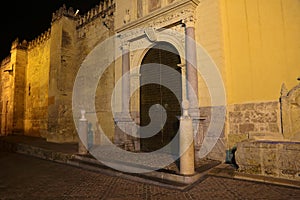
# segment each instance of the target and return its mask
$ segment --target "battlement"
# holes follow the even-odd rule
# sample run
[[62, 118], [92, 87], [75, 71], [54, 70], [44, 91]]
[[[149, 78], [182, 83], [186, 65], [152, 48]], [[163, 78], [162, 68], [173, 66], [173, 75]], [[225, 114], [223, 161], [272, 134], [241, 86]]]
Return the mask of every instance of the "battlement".
[[44, 42], [50, 38], [51, 29], [49, 28], [48, 30], [41, 34], [37, 37], [31, 41], [29, 42], [28, 42], [25, 40], [24, 40], [20, 43], [18, 38], [13, 41], [12, 44], [11, 49], [17, 49], [15, 48], [21, 49], [28, 50], [33, 48], [40, 44], [44, 43]]
[[104, 0], [99, 3], [99, 5], [97, 5], [86, 13], [82, 15], [78, 15], [76, 11], [75, 13], [74, 10], [71, 6], [67, 9], [65, 4], [52, 14], [52, 23], [64, 16], [77, 20], [77, 26], [80, 27], [91, 21], [95, 18], [99, 17], [100, 16], [103, 18], [107, 17], [105, 16], [110, 16], [113, 14], [113, 10], [115, 6], [115, 1], [113, 0]]
[[113, 0], [104, 0], [103, 2], [101, 1], [99, 5], [97, 5], [89, 11], [83, 15], [78, 17], [77, 21], [78, 25], [76, 26], [80, 27], [88, 23], [94, 19], [100, 16], [103, 18], [105, 18], [108, 16], [112, 16], [114, 11], [115, 5], [115, 1]]
[[18, 38], [16, 38], [12, 43], [11, 49], [13, 50], [14, 49], [22, 49], [26, 50], [28, 48], [28, 44], [26, 40], [24, 40], [21, 42], [20, 43]]
[[35, 47], [40, 44], [44, 43], [46, 41], [50, 38], [51, 31], [50, 27], [48, 30], [43, 33], [33, 40], [28, 43], [28, 49], [31, 49]]
[[56, 12], [52, 13], [52, 23], [59, 19], [63, 16], [69, 17], [75, 19], [77, 18], [76, 13], [75, 15], [74, 11], [72, 7], [69, 7], [69, 9], [67, 9], [65, 4], [63, 4], [63, 6], [59, 8]]

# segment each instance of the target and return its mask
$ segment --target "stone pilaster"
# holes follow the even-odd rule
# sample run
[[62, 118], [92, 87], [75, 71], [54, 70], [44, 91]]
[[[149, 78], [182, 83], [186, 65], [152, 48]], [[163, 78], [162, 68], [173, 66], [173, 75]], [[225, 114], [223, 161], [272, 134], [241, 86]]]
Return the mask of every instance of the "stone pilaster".
[[122, 112], [124, 113], [129, 112], [129, 104], [130, 86], [130, 81], [129, 76], [125, 76], [126, 73], [129, 73], [130, 69], [130, 46], [129, 42], [124, 42], [122, 45], [122, 84]]
[[135, 123], [130, 116], [129, 106], [130, 92], [130, 77], [129, 73], [130, 69], [130, 43], [126, 41], [122, 43], [122, 48], [121, 46], [122, 52], [122, 112], [120, 113], [116, 113], [115, 116], [115, 136], [114, 141], [116, 145], [126, 150], [130, 151], [134, 151], [139, 150], [139, 149], [136, 144], [136, 138], [126, 133], [136, 133], [136, 129], [134, 131]]

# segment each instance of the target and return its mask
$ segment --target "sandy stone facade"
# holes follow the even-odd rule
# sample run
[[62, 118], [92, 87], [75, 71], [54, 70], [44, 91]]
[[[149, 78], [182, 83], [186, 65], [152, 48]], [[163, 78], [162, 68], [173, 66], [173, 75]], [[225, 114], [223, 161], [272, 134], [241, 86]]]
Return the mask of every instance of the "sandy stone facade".
[[[160, 52], [151, 52], [154, 58], [145, 61], [151, 48], [164, 43], [178, 52], [178, 60], [175, 64], [165, 58], [165, 62], [180, 68], [182, 88], [181, 95], [183, 100], [191, 95], [186, 89], [186, 79], [190, 82], [199, 100], [198, 105], [189, 110], [194, 126], [199, 123], [199, 128], [193, 133], [197, 160], [203, 153], [202, 145], [211, 124], [222, 118], [211, 119], [212, 112], [219, 113], [225, 112], [225, 121], [220, 135], [214, 136], [214, 132], [210, 138], [217, 141], [213, 149], [206, 149], [211, 152], [205, 155], [209, 158], [224, 161], [228, 151], [236, 147], [239, 142], [249, 139], [250, 135], [260, 135], [287, 134], [289, 138], [296, 138], [299, 134], [299, 90], [294, 89], [290, 92], [280, 91], [280, 84], [286, 81], [288, 88], [295, 85], [300, 62], [293, 50], [299, 48], [290, 40], [281, 40], [274, 49], [269, 40], [271, 34], [277, 42], [280, 33], [271, 30], [285, 27], [285, 34], [293, 38], [298, 38], [298, 29], [288, 28], [298, 24], [297, 20], [287, 13], [294, 13], [294, 8], [298, 6], [297, 2], [284, 2], [286, 12], [279, 10], [280, 3], [274, 1], [274, 16], [262, 11], [270, 9], [263, 1], [246, 1], [236, 4], [222, 0], [132, 0], [125, 4], [123, 0], [104, 0], [85, 14], [77, 16], [72, 8], [68, 8], [64, 5], [53, 14], [50, 28], [32, 41], [13, 41], [10, 55], [1, 62], [0, 107], [0, 122], [1, 135], [20, 134], [45, 138], [49, 141], [58, 143], [71, 142], [79, 142], [74, 120], [79, 119], [80, 113], [72, 113], [72, 99], [74, 82], [81, 65], [96, 46], [112, 36], [117, 35], [121, 40], [120, 46], [112, 47], [113, 51], [123, 51], [123, 56], [115, 60], [100, 79], [95, 102], [96, 114], [100, 120], [90, 122], [89, 131], [94, 137], [93, 141], [98, 144], [102, 143], [101, 135], [104, 131], [108, 138], [119, 146], [130, 151], [140, 151], [144, 144], [136, 137], [123, 135], [119, 128], [131, 130], [133, 122], [137, 124], [147, 123], [143, 118], [145, 113], [141, 113], [141, 104], [147, 102], [141, 96], [141, 92], [135, 92], [131, 98], [130, 108], [131, 120], [122, 115], [123, 105], [116, 105], [118, 113], [113, 117], [111, 109], [112, 93], [116, 84], [123, 74], [143, 64], [154, 60]], [[222, 88], [208, 85], [207, 80], [215, 77], [207, 77], [208, 72], [197, 73], [186, 59], [195, 61], [198, 70], [208, 62], [195, 55], [195, 47], [185, 38], [189, 36], [202, 46], [215, 64], [222, 80], [227, 100], [226, 105], [212, 105], [211, 92], [219, 93]], [[141, 85], [141, 72], [130, 75], [130, 80], [123, 82], [121, 93], [124, 99], [133, 85]], [[82, 87], [89, 87], [89, 81], [98, 77], [82, 78]], [[277, 16], [286, 20], [286, 24], [271, 24]], [[288, 52], [277, 54], [282, 46], [290, 47]], [[274, 76], [267, 81], [263, 74], [274, 72]], [[175, 31], [179, 34], [171, 35], [163, 29]], [[133, 50], [141, 46], [146, 48], [142, 50]], [[274, 57], [281, 61], [273, 63]], [[91, 109], [86, 108], [87, 117]], [[258, 50], [262, 51], [263, 56], [259, 55]], [[134, 33], [127, 34], [132, 29]], [[259, 23], [262, 27], [256, 27]]]

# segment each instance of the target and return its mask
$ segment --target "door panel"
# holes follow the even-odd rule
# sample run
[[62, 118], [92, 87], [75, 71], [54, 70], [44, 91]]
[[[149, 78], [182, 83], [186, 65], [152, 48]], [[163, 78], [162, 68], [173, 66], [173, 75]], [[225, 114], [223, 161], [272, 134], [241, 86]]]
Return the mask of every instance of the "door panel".
[[[167, 119], [166, 123], [161, 125], [162, 127], [160, 132], [149, 138], [141, 138], [141, 150], [146, 152], [158, 150], [168, 144], [175, 136], [179, 128], [179, 117], [181, 114], [181, 109], [180, 105], [182, 97], [181, 98], [182, 91], [180, 69], [177, 64], [180, 64], [180, 58], [175, 48], [171, 45], [167, 43], [160, 43], [148, 51], [143, 60], [140, 73], [141, 73], [141, 83], [142, 87], [140, 89], [140, 126], [147, 126], [150, 122], [149, 111], [150, 107], [156, 104], [163, 106], [167, 114]], [[161, 84], [151, 84], [143, 85], [143, 84], [151, 81], [159, 83], [167, 83], [167, 85], [172, 87], [173, 92], [169, 89]], [[174, 146], [169, 149], [170, 153], [177, 153], [178, 145], [178, 140]], [[162, 121], [162, 116], [156, 115], [156, 122]], [[174, 68], [173, 73], [170, 74], [166, 67]]]

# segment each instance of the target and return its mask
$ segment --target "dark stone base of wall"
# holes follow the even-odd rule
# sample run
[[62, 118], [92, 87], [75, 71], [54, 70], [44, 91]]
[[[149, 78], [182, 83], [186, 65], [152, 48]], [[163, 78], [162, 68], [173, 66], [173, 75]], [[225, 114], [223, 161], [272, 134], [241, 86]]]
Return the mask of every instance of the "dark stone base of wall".
[[247, 140], [242, 142], [238, 143], [236, 152], [235, 153], [235, 159], [238, 166], [238, 170], [245, 173], [262, 175], [289, 179], [294, 180], [300, 180], [300, 142], [276, 141], [261, 141]]

